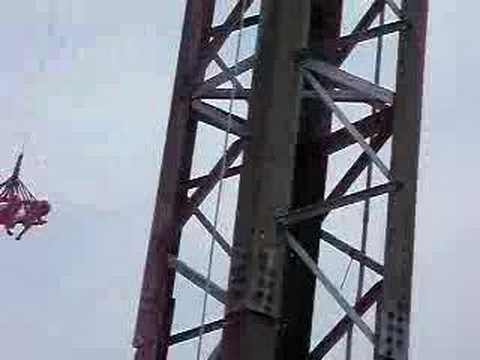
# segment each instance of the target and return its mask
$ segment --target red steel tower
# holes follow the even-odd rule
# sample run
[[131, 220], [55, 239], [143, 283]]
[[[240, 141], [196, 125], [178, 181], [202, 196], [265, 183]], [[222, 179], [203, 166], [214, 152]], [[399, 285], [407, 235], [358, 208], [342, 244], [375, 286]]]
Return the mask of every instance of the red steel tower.
[[[221, 340], [213, 352], [201, 358], [232, 360], [322, 359], [337, 346], [345, 350], [347, 359], [355, 358], [356, 345], [376, 359], [391, 360], [408, 360], [414, 241], [415, 212], [428, 0], [370, 0], [350, 7], [341, 0], [240, 0], [233, 1], [228, 15], [217, 21], [215, 0], [188, 0], [160, 179], [140, 301], [134, 345], [137, 360], [166, 360], [169, 347], [214, 332], [221, 333]], [[189, 221], [196, 221], [210, 233], [216, 245], [230, 260], [228, 286], [223, 287], [179, 257], [183, 228]], [[178, 311], [201, 311], [195, 308], [181, 309], [175, 306], [174, 287], [177, 274], [187, 279], [224, 307], [224, 318], [211, 322], [192, 325], [191, 329], [172, 334], [172, 321]], [[233, 236], [222, 235], [217, 224], [199, 207], [221, 182], [236, 177], [239, 181]], [[231, 138], [221, 157], [208, 173], [193, 177], [192, 164], [202, 125], [229, 132]], [[224, 54], [231, 50], [234, 36], [256, 32], [255, 51], [227, 61]], [[320, 289], [341, 308], [343, 315], [332, 320], [327, 307], [315, 310], [315, 297]], [[368, 226], [374, 223], [383, 228], [384, 242], [375, 241], [373, 255]], [[349, 259], [347, 272], [340, 261], [328, 267], [322, 259], [333, 251]], [[321, 338], [312, 340], [312, 326], [328, 319]], [[351, 221], [358, 222], [360, 230], [350, 238], [343, 237]], [[339, 286], [336, 274], [354, 280], [354, 288]], [[232, 111], [234, 102], [249, 109], [242, 114]], [[329, 222], [329, 217], [344, 212], [342, 220]], [[213, 75], [208, 72], [213, 63], [217, 71]], [[252, 36], [244, 35], [244, 41], [252, 41]], [[221, 106], [230, 100], [230, 107]]]

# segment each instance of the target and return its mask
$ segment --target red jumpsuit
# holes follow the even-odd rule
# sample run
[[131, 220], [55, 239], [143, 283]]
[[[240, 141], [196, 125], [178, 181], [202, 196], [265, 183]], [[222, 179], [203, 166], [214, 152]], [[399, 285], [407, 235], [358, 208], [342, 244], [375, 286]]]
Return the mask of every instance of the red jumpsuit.
[[3, 225], [9, 235], [12, 235], [12, 230], [17, 222], [19, 217], [19, 213], [22, 207], [22, 203], [21, 198], [15, 197], [13, 198], [7, 200], [9, 201], [0, 202], [0, 225]]

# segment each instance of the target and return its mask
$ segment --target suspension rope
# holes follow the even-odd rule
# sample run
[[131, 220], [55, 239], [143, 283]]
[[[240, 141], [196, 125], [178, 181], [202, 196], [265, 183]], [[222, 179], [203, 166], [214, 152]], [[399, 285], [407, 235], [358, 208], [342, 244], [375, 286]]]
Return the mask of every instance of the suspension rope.
[[[370, 200], [369, 198], [365, 200], [363, 214], [362, 225], [361, 252], [366, 255], [370, 218]], [[374, 81], [375, 85], [380, 85], [382, 62], [384, 40], [382, 35], [379, 35], [377, 43], [375, 65]], [[364, 287], [365, 273], [365, 266], [360, 263], [355, 301], [356, 304], [362, 296]], [[352, 355], [353, 331], [353, 327], [350, 327], [347, 334], [346, 351], [346, 360], [352, 360]], [[367, 167], [366, 189], [370, 189], [372, 185], [373, 169], [373, 165], [370, 161]], [[379, 16], [379, 26], [383, 26], [385, 23], [385, 4]], [[374, 106], [372, 106], [372, 113], [375, 113], [379, 110]]]
[[[380, 84], [381, 70], [383, 50], [383, 39], [384, 35], [380, 34], [378, 37], [375, 66], [374, 82], [375, 86]], [[370, 199], [367, 199], [364, 203], [364, 214], [362, 222], [362, 244], [364, 239], [368, 234], [368, 228], [367, 230], [367, 234], [364, 235], [363, 233], [368, 226], [369, 214], [365, 216], [365, 212], [369, 212], [368, 208], [369, 210], [370, 204]], [[351, 258], [348, 264], [344, 275], [340, 284], [340, 289], [344, 289], [343, 288], [347, 279], [353, 263], [353, 259]], [[372, 179], [372, 174], [373, 168], [371, 162], [367, 166], [367, 172], [366, 187], [367, 189], [371, 187]], [[379, 21], [381, 27], [385, 22], [385, 9], [384, 7], [380, 14]], [[373, 113], [377, 112], [377, 109], [373, 108]]]
[[[226, 157], [231, 131], [233, 120], [233, 107], [237, 92], [238, 86], [232, 78], [232, 89], [229, 101], [229, 105], [227, 121], [227, 129], [224, 137], [222, 165], [220, 176], [219, 186], [216, 199], [215, 208], [213, 228], [210, 244], [208, 262], [207, 277], [207, 281], [205, 285], [201, 317], [201, 322], [197, 347], [196, 360], [200, 360], [202, 347], [203, 337], [205, 330], [206, 314], [207, 310], [208, 294], [211, 281], [214, 253], [215, 238], [213, 234], [217, 231], [220, 212], [220, 208], [223, 191], [224, 179], [227, 170]], [[247, 0], [239, 0], [242, 6], [234, 60], [233, 73], [237, 73], [237, 69], [239, 61], [244, 25], [244, 16], [247, 6]]]

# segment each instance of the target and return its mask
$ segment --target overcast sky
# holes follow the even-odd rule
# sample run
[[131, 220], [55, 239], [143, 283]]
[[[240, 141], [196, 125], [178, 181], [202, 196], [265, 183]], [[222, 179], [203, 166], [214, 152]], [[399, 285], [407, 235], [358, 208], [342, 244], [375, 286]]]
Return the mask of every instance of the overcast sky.
[[[0, 61], [0, 170], [0, 179], [8, 175], [20, 146], [25, 141], [26, 154], [23, 179], [39, 197], [48, 196], [54, 206], [48, 227], [28, 233], [23, 242], [16, 242], [0, 233], [0, 340], [2, 357], [23, 360], [37, 359], [108, 360], [133, 359], [130, 346], [164, 138], [185, 1], [17, 0], [6, 5], [0, 15], [0, 42], [4, 45]], [[418, 219], [412, 360], [474, 358], [480, 349], [477, 337], [480, 332], [479, 321], [476, 257], [480, 252], [478, 210], [474, 203], [478, 198], [478, 122], [473, 108], [478, 100], [474, 84], [480, 51], [473, 37], [478, 6], [465, 3], [461, 6], [449, 1], [432, 1], [429, 33]], [[198, 237], [209, 238], [194, 224], [187, 228], [186, 235], [195, 241], [185, 254], [186, 260], [202, 262], [206, 255], [206, 246], [198, 247]], [[199, 293], [181, 301], [193, 311], [176, 321], [176, 328], [185, 328], [190, 320], [198, 321]], [[215, 137], [213, 151], [202, 145], [197, 167], [198, 172], [214, 162], [221, 138]], [[175, 360], [190, 360], [192, 345], [173, 355]], [[208, 316], [222, 315], [217, 308], [211, 308]], [[220, 283], [226, 279], [218, 274]]]

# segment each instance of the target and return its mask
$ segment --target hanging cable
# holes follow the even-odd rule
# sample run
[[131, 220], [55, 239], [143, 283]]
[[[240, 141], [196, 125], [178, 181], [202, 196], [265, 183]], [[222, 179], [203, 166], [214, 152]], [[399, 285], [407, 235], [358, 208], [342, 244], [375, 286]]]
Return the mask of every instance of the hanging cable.
[[[368, 234], [370, 218], [370, 200], [369, 198], [364, 201], [364, 207], [362, 223], [361, 252], [366, 255], [367, 249]], [[379, 34], [377, 42], [375, 65], [374, 82], [375, 86], [380, 84], [382, 62], [383, 50], [383, 36]], [[355, 304], [362, 297], [365, 277], [365, 266], [360, 263], [355, 301]], [[352, 355], [353, 331], [353, 327], [350, 327], [347, 334], [346, 351], [346, 360], [352, 360]], [[373, 165], [370, 161], [367, 167], [366, 189], [370, 189], [372, 185]], [[385, 4], [379, 16], [379, 26], [383, 26], [385, 23]], [[378, 110], [374, 105], [372, 108], [372, 113], [376, 113]]]
[[[213, 225], [214, 229], [213, 233], [217, 232], [221, 201], [223, 190], [223, 183], [226, 170], [226, 157], [233, 119], [233, 107], [238, 87], [234, 80], [231, 80], [232, 86], [231, 95], [229, 101], [229, 105], [227, 121], [227, 129], [225, 133], [223, 148], [222, 166], [220, 174], [219, 186], [217, 194], [215, 206], [214, 221]], [[202, 307], [201, 320], [198, 344], [197, 345], [197, 351], [196, 360], [200, 360], [201, 358], [202, 343], [205, 330], [205, 326], [207, 307], [209, 287], [211, 280], [214, 252], [215, 238], [212, 234], [211, 238], [209, 252], [207, 274], [207, 281], [205, 285], [203, 302]], [[240, 56], [241, 45], [244, 26], [244, 15], [246, 11], [247, 0], [240, 0], [241, 6], [240, 24], [238, 30], [238, 36], [235, 51], [233, 73], [236, 74]]]
[[[375, 85], [379, 85], [380, 81], [382, 60], [383, 46], [383, 36], [381, 33], [378, 37], [376, 55], [375, 68], [374, 81]], [[365, 223], [369, 224], [368, 223], [369, 217], [369, 211], [367, 208], [369, 209], [370, 199], [366, 199], [364, 209], [364, 214], [362, 222], [362, 244], [364, 239], [369, 234], [367, 229], [367, 234], [363, 234], [366, 228]], [[343, 288], [350, 272], [353, 263], [353, 259], [351, 258], [348, 264], [341, 282], [340, 289], [344, 289]], [[371, 187], [372, 177], [372, 172], [373, 170], [371, 162], [367, 166], [367, 172], [366, 187], [367, 189]], [[385, 8], [380, 12], [379, 20], [380, 26], [385, 25]], [[373, 114], [377, 111], [374, 107], [373, 109]]]
[[343, 289], [351, 269], [353, 263], [353, 259], [351, 257], [350, 260], [345, 271], [343, 278], [340, 285], [340, 290], [342, 290]]

